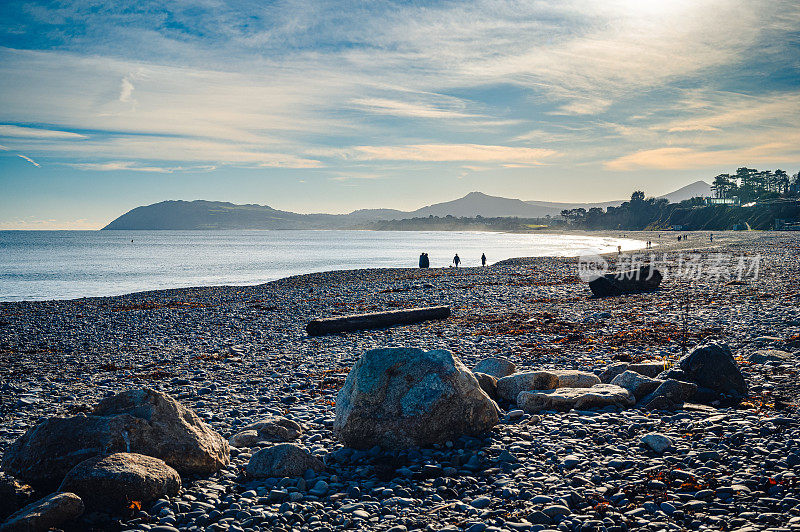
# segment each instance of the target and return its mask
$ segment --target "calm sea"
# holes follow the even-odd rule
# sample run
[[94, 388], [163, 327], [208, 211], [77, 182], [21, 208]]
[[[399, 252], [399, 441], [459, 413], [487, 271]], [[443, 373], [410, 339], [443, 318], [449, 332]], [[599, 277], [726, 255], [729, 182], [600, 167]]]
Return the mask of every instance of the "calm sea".
[[457, 252], [464, 266], [479, 266], [481, 253], [485, 253], [489, 263], [512, 257], [537, 256], [575, 256], [587, 251], [600, 252], [614, 251], [619, 244], [626, 250], [643, 247], [644, 243], [636, 240], [568, 235], [467, 232], [299, 231], [0, 231], [0, 301], [62, 299], [123, 294], [140, 291], [197, 286], [257, 284], [291, 275], [331, 270], [382, 267], [417, 267], [420, 252], [428, 252], [432, 267], [447, 267]]

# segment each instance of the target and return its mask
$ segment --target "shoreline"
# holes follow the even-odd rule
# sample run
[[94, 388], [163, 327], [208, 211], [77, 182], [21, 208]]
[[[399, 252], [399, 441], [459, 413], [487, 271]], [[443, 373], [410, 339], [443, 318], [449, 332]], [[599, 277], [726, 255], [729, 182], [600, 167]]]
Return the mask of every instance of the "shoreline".
[[[696, 250], [719, 246], [734, 241], [742, 241], [747, 235], [751, 238], [769, 234], [773, 232], [760, 232], [756, 235], [751, 232], [735, 232], [731, 231], [715, 233], [717, 241], [712, 244], [703, 240], [702, 236], [707, 236], [708, 232], [629, 231], [589, 230], [567, 230], [563, 231], [543, 231], [543, 235], [588, 236], [599, 238], [609, 238], [635, 240], [641, 242], [654, 241], [654, 247], [647, 252], [660, 253], [679, 250]], [[323, 273], [346, 272], [356, 272], [364, 270], [403, 270], [414, 271], [418, 268], [406, 267], [404, 268], [362, 268], [323, 270], [316, 272], [300, 273], [265, 281], [258, 281], [246, 284], [195, 285], [182, 287], [146, 289], [105, 296], [82, 296], [69, 298], [41, 299], [0, 300], [0, 305], [20, 303], [74, 301], [128, 297], [147, 293], [154, 294], [177, 290], [193, 290], [206, 288], [231, 289], [260, 286], [290, 278]], [[530, 262], [540, 258], [555, 257], [567, 259], [577, 258], [578, 256], [546, 256], [514, 257], [498, 261], [488, 265], [492, 266], [522, 262]], [[689, 234], [691, 239], [678, 242], [674, 240], [667, 242], [666, 237], [671, 236], [676, 239], [677, 234]], [[623, 251], [623, 255], [644, 251], [644, 247], [633, 250]], [[446, 267], [436, 267], [429, 270], [450, 270]], [[610, 251], [602, 255], [613, 256], [617, 253]], [[509, 232], [512, 234], [535, 234], [538, 232], [526, 233]], [[459, 269], [480, 268], [470, 266]], [[660, 244], [659, 236], [664, 241]]]

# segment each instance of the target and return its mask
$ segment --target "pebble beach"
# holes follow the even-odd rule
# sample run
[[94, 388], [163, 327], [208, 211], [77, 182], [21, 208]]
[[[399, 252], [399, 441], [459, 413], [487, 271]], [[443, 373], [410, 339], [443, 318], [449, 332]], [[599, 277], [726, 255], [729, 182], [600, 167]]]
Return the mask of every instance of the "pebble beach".
[[[638, 254], [653, 254], [668, 273], [657, 292], [595, 299], [579, 275], [577, 258], [515, 258], [483, 268], [383, 269], [326, 272], [287, 278], [256, 286], [191, 288], [62, 301], [0, 303], [0, 454], [42, 418], [86, 413], [99, 401], [124, 389], [147, 387], [168, 394], [195, 412], [226, 440], [265, 416], [283, 416], [303, 426], [297, 442], [326, 466], [299, 478], [252, 479], [244, 469], [261, 446], [231, 447], [231, 464], [212, 475], [183, 476], [181, 493], [134, 508], [125, 516], [88, 512], [63, 530], [318, 531], [338, 530], [441, 531], [800, 530], [800, 417], [797, 410], [800, 357], [800, 233], [759, 232], [692, 234], [679, 244], [671, 234], [635, 232], [624, 236], [658, 244]], [[663, 360], [666, 368], [688, 350], [709, 340], [728, 344], [748, 385], [748, 396], [735, 406], [690, 404], [672, 412], [613, 407], [529, 414], [501, 402], [500, 423], [484, 435], [463, 437], [429, 447], [390, 451], [379, 448], [357, 450], [345, 447], [333, 435], [336, 397], [353, 365], [366, 350], [387, 347], [447, 348], [469, 368], [485, 357], [503, 356], [520, 370], [575, 369], [599, 374], [612, 363]], [[445, 320], [317, 337], [307, 336], [304, 326], [313, 318], [448, 304], [453, 314]], [[671, 443], [660, 453], [642, 440], [654, 432]], [[688, 279], [668, 274], [686, 270], [688, 260], [703, 266]], [[631, 253], [607, 256], [611, 266], [631, 259]], [[786, 354], [765, 358], [766, 349]]]

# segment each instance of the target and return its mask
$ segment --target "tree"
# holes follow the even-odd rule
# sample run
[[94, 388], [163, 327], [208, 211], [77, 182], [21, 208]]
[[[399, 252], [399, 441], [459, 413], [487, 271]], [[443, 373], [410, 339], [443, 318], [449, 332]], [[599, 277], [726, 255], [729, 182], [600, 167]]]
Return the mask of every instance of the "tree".
[[720, 174], [715, 177], [711, 187], [715, 194], [715, 197], [720, 198], [727, 198], [731, 191], [735, 190], [736, 186], [732, 180], [732, 176], [729, 174]]
[[776, 191], [784, 195], [788, 193], [789, 189], [790, 180], [787, 172], [778, 168], [774, 173], [776, 185]]
[[637, 191], [639, 190], [632, 192], [631, 199], [631, 203], [634, 204], [639, 204], [643, 202], [644, 202], [645, 196], [644, 192], [642, 191]]

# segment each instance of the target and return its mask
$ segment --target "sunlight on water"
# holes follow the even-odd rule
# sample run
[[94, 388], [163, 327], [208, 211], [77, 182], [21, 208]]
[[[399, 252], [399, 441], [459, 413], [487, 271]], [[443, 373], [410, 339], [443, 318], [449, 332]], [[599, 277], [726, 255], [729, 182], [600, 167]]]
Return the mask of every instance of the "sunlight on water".
[[507, 258], [530, 256], [574, 256], [587, 252], [610, 252], [620, 245], [626, 250], [644, 248], [644, 242], [630, 239], [573, 235], [489, 233], [479, 232], [270, 231], [1, 231], [0, 236], [0, 301], [56, 299], [117, 295], [139, 291], [197, 286], [257, 284], [291, 275], [331, 270], [384, 267], [416, 267], [420, 252], [428, 252], [432, 267], [447, 267], [457, 252], [464, 266], [479, 266], [481, 253], [485, 253], [490, 264]]

